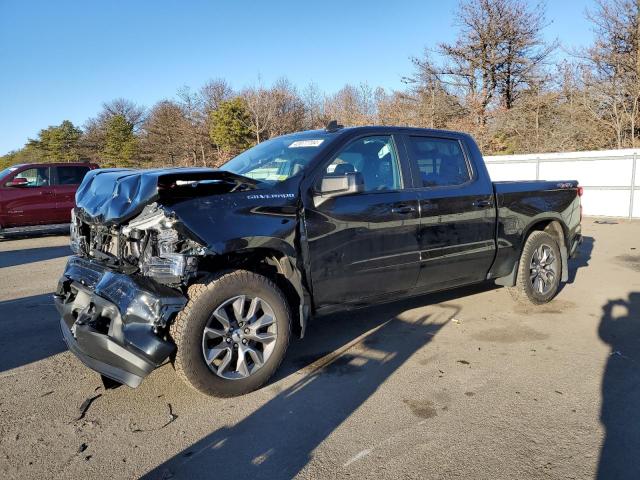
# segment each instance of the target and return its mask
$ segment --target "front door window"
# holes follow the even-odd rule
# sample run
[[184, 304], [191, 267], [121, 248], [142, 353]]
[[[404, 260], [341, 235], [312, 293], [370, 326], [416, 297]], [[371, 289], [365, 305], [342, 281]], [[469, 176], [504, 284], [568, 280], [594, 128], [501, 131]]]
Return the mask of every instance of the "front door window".
[[344, 175], [355, 172], [360, 172], [364, 179], [364, 192], [392, 191], [402, 189], [402, 184], [398, 160], [392, 140], [390, 136], [370, 136], [355, 140], [347, 145], [333, 160], [326, 170], [326, 175]]
[[34, 187], [41, 187], [50, 185], [49, 173], [49, 167], [39, 167], [25, 170], [17, 174], [13, 179], [23, 178], [27, 180], [27, 183], [23, 185], [23, 188]]

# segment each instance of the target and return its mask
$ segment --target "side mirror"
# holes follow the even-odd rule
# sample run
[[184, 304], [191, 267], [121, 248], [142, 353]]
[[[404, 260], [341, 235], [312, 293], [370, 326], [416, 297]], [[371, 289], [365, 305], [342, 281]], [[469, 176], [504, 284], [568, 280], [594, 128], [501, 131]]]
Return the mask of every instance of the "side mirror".
[[11, 181], [6, 183], [5, 186], [10, 187], [23, 187], [27, 186], [28, 182], [29, 181], [25, 178], [19, 177], [20, 178], [15, 178]]
[[360, 193], [364, 191], [364, 178], [361, 172], [350, 172], [344, 175], [334, 176], [328, 175], [322, 178], [320, 189], [314, 196], [314, 202], [316, 207], [322, 204], [327, 199], [356, 193]]

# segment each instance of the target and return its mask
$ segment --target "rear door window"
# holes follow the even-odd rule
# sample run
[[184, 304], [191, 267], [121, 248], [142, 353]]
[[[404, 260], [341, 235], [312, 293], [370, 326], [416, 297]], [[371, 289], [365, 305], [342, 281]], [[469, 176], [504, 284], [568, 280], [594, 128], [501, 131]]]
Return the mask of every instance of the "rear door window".
[[57, 185], [79, 185], [82, 181], [84, 177], [89, 170], [89, 167], [81, 166], [60, 166], [56, 168], [57, 176]]
[[412, 160], [417, 163], [423, 187], [432, 187], [455, 186], [467, 183], [471, 178], [471, 172], [460, 142], [456, 139], [416, 136], [408, 136], [408, 147]]

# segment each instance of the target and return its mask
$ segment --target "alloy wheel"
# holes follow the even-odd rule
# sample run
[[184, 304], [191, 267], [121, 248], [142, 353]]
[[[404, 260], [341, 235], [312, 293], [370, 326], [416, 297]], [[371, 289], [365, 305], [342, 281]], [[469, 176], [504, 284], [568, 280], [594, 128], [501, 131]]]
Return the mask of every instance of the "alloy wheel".
[[558, 265], [558, 260], [554, 253], [552, 247], [546, 244], [542, 244], [535, 249], [530, 262], [530, 280], [533, 290], [537, 293], [544, 295], [548, 294], [553, 289], [557, 279]]
[[202, 340], [202, 352], [206, 363], [211, 370], [219, 376], [226, 379], [233, 380], [246, 378], [253, 374], [267, 362], [275, 347], [277, 336], [277, 327], [275, 314], [268, 302], [258, 296], [238, 295], [223, 302], [212, 314], [204, 330]]

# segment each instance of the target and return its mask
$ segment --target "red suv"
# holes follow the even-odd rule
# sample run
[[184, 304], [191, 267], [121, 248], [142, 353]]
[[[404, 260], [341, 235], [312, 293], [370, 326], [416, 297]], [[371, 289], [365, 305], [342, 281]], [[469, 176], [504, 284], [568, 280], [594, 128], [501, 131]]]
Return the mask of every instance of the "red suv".
[[15, 165], [0, 171], [0, 229], [38, 225], [70, 223], [70, 211], [75, 205], [75, 192], [87, 172], [99, 166], [88, 163], [47, 163], [45, 164], [27, 164]]

